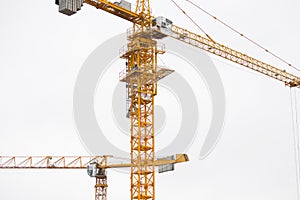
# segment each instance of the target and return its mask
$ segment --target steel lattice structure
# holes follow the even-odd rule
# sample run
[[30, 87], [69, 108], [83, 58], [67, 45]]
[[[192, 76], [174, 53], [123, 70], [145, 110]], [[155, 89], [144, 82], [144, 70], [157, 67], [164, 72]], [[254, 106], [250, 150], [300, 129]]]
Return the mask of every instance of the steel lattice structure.
[[129, 106], [128, 116], [131, 124], [130, 129], [130, 161], [114, 163], [106, 160], [112, 156], [54, 156], [36, 157], [0, 156], [0, 169], [84, 169], [88, 167], [90, 163], [95, 164], [96, 171], [99, 170], [102, 172], [96, 174], [95, 197], [96, 200], [106, 200], [107, 184], [107, 177], [105, 171], [100, 170], [111, 168], [129, 167], [131, 170], [131, 200], [155, 200], [155, 166], [165, 165], [188, 161], [187, 154], [177, 154], [175, 158], [161, 160], [155, 159], [154, 112], [154, 101], [157, 94], [157, 82], [173, 72], [173, 70], [157, 67], [157, 55], [165, 53], [165, 49], [164, 45], [159, 44], [158, 40], [166, 37], [170, 37], [231, 61], [282, 82], [287, 86], [300, 88], [300, 77], [281, 69], [261, 61], [214, 41], [210, 38], [204, 37], [180, 27], [173, 25], [172, 21], [162, 17], [153, 17], [151, 14], [150, 0], [137, 0], [135, 10], [131, 12], [131, 8], [121, 4], [124, 0], [114, 3], [104, 0], [55, 0], [59, 7], [60, 12], [68, 15], [72, 15], [82, 8], [83, 2], [103, 11], [110, 13], [133, 23], [133, 28], [128, 31], [128, 38], [129, 42], [126, 47], [120, 51], [120, 57], [126, 60], [126, 69], [120, 73], [120, 81], [126, 83]]

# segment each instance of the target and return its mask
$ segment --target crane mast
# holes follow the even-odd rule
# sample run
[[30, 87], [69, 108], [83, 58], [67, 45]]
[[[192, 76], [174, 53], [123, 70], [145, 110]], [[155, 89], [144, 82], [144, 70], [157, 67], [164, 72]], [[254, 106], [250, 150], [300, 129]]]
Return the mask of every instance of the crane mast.
[[120, 57], [126, 59], [126, 71], [125, 76], [120, 80], [126, 82], [128, 96], [130, 103], [129, 109], [130, 127], [131, 136], [130, 141], [130, 148], [131, 162], [133, 165], [131, 168], [131, 187], [130, 191], [131, 199], [135, 199], [142, 200], [146, 199], [153, 200], [155, 199], [155, 168], [153, 164], [144, 164], [147, 163], [153, 163], [155, 154], [154, 123], [154, 98], [157, 93], [157, 54], [164, 53], [164, 50], [158, 48], [157, 41], [152, 39], [147, 31], [151, 26], [151, 17], [149, 0], [137, 0], [137, 3], [135, 11], [140, 17], [140, 21], [134, 23], [132, 31], [128, 31], [128, 38], [129, 42], [127, 46], [127, 50]]
[[157, 84], [151, 76], [145, 77], [140, 76], [143, 72], [145, 69], [151, 73], [156, 71], [157, 63], [157, 57], [156, 42], [150, 39], [137, 36], [138, 30], [130, 36], [130, 42], [128, 45], [128, 50], [121, 57], [126, 59], [128, 67], [126, 79], [128, 94], [130, 101], [130, 106], [129, 113], [131, 126], [130, 127], [131, 136], [130, 149], [131, 161], [135, 166], [131, 168], [131, 199], [154, 199], [154, 173], [155, 175], [154, 166], [150, 165], [146, 165], [142, 168], [141, 165], [149, 160], [153, 162], [155, 149], [154, 146], [154, 98], [157, 92]]
[[[142, 163], [148, 160], [153, 161], [154, 159], [154, 141], [154, 97], [156, 94], [156, 90], [157, 84], [152, 79], [142, 78], [139, 74], [136, 78], [130, 78], [128, 82], [128, 96], [130, 100], [130, 130], [131, 134], [130, 145], [130, 150], [131, 162], [137, 166], [131, 168], [130, 180], [131, 184], [130, 193], [131, 199], [148, 199], [153, 200], [155, 197], [155, 187], [154, 183], [155, 179], [155, 170], [153, 165], [146, 165], [142, 167]], [[149, 28], [151, 19], [150, 10], [150, 5], [149, 0], [137, 0], [135, 12], [142, 16], [140, 23], [133, 23], [133, 34], [128, 35], [129, 43], [127, 52], [122, 57], [127, 60], [128, 70], [127, 76], [128, 75], [135, 70], [140, 70], [144, 69], [156, 72], [157, 61], [156, 42], [146, 37], [141, 37], [142, 34], [147, 27]]]

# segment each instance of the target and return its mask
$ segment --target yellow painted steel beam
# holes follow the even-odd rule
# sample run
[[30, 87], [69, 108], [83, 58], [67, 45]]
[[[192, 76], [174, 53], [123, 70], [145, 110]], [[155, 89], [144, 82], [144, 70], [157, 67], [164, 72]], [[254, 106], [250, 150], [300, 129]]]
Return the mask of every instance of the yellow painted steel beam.
[[[139, 13], [140, 20], [134, 23], [133, 24], [133, 31], [128, 38], [129, 39], [128, 48], [123, 58], [127, 60], [126, 72], [128, 88], [128, 97], [130, 100], [130, 118], [131, 126], [130, 130], [131, 134], [130, 147], [131, 162], [130, 171], [131, 171], [130, 178], [131, 182], [130, 195], [131, 200], [137, 199], [138, 200], [155, 200], [155, 170], [154, 161], [155, 151], [154, 128], [154, 98], [157, 92], [157, 83], [154, 78], [154, 75], [157, 71], [157, 42], [142, 34], [151, 27], [151, 18], [150, 0], [137, 0], [136, 3], [135, 13]], [[150, 76], [144, 76], [139, 73], [134, 73], [134, 71], [148, 71]]]
[[[105, 156], [0, 156], [0, 169], [86, 169], [88, 164], [95, 161], [99, 163], [99, 168], [128, 168], [134, 166], [128, 162], [124, 162], [125, 158], [116, 158], [116, 160], [119, 160], [118, 163], [110, 163], [109, 158], [106, 164]], [[141, 164], [142, 166], [147, 165], [152, 165], [157, 166], [167, 164], [173, 164], [190, 161], [189, 160], [186, 154], [177, 154], [175, 160], [154, 160], [154, 162], [149, 161]]]
[[106, 0], [85, 0], [84, 2], [98, 9], [100, 9], [110, 13], [117, 16], [134, 23], [140, 23], [143, 21], [143, 17], [136, 13], [126, 9], [122, 7], [112, 3]]
[[14, 169], [14, 168], [18, 169], [22, 168], [23, 169], [43, 169], [47, 168], [52, 169], [84, 169], [87, 167], [89, 163], [95, 161], [100, 162], [105, 158], [102, 156], [0, 156], [0, 169]]
[[216, 42], [209, 38], [206, 38], [195, 33], [189, 31], [183, 28], [173, 25], [172, 32], [169, 36], [186, 43], [226, 59], [258, 72], [278, 80], [282, 82], [287, 86], [292, 87], [296, 87], [300, 88], [300, 77], [271, 65], [254, 58]]

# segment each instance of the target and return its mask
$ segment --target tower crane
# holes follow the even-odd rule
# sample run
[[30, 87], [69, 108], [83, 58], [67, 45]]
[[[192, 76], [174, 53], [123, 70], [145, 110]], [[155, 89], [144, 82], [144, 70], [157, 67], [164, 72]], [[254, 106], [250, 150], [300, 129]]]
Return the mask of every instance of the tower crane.
[[127, 115], [130, 120], [130, 162], [123, 164], [122, 163], [114, 164], [109, 163], [110, 156], [80, 157], [1, 157], [0, 168], [7, 168], [14, 169], [25, 168], [70, 169], [79, 169], [88, 168], [89, 175], [96, 178], [96, 199], [106, 199], [106, 188], [107, 186], [105, 169], [110, 168], [130, 167], [130, 177], [131, 185], [130, 192], [131, 200], [155, 200], [155, 166], [161, 166], [172, 165], [176, 163], [188, 161], [187, 154], [177, 154], [175, 157], [167, 158], [160, 160], [155, 158], [154, 113], [154, 99], [157, 94], [157, 82], [175, 71], [167, 68], [161, 68], [157, 66], [158, 54], [165, 54], [165, 46], [157, 41], [168, 36], [193, 46], [253, 70], [284, 83], [288, 87], [300, 88], [300, 77], [247, 55], [214, 41], [210, 37], [197, 34], [175, 25], [172, 21], [162, 16], [151, 16], [150, 0], [137, 0], [135, 8], [132, 11], [130, 3], [124, 0], [116, 2], [111, 2], [107, 0], [56, 0], [60, 12], [66, 15], [72, 15], [76, 13], [80, 10], [84, 3], [124, 19], [133, 23], [132, 28], [127, 31], [128, 44], [120, 50], [120, 57], [126, 60], [126, 64], [125, 69], [119, 73], [120, 81], [125, 83], [128, 97], [130, 102]]

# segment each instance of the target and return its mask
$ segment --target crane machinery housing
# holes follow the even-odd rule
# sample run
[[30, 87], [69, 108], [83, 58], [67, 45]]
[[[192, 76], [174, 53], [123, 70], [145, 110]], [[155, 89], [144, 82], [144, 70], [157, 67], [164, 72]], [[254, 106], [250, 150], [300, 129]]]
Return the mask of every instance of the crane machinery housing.
[[130, 120], [130, 162], [123, 164], [110, 164], [108, 160], [112, 156], [104, 156], [53, 157], [49, 156], [45, 157], [1, 157], [0, 168], [19, 169], [17, 168], [78, 169], [87, 168], [89, 176], [96, 178], [95, 192], [95, 199], [106, 199], [107, 178], [105, 169], [109, 168], [130, 167], [130, 200], [155, 200], [155, 167], [160, 166], [160, 172], [168, 171], [174, 168], [173, 164], [188, 161], [188, 156], [185, 154], [178, 154], [172, 157], [161, 159], [156, 159], [155, 154], [154, 109], [154, 100], [157, 93], [157, 82], [175, 71], [167, 68], [161, 68], [157, 66], [158, 58], [158, 54], [164, 54], [166, 51], [164, 45], [157, 41], [166, 37], [171, 37], [177, 40], [196, 47], [213, 54], [253, 70], [277, 80], [283, 82], [286, 86], [300, 88], [300, 77], [254, 58], [221, 44], [216, 42], [209, 37], [202, 36], [175, 25], [171, 20], [161, 16], [154, 17], [151, 13], [150, 0], [137, 0], [133, 12], [131, 3], [124, 0], [113, 2], [106, 0], [56, 0], [55, 2], [59, 7], [59, 12], [69, 16], [78, 12], [85, 3], [126, 20], [132, 22], [133, 26], [127, 32], [128, 45], [120, 50], [120, 58], [126, 59], [126, 64], [125, 69], [119, 73], [120, 81], [125, 83], [129, 101], [127, 116]]

